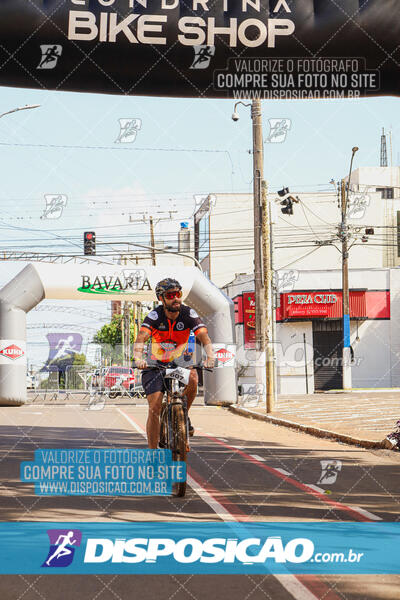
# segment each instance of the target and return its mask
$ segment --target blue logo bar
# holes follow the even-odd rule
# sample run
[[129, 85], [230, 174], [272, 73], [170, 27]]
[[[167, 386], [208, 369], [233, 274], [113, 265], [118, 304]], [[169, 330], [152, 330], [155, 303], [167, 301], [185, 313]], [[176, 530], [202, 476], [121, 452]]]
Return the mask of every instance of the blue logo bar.
[[0, 574], [43, 574], [47, 573], [84, 574], [328, 574], [400, 574], [400, 555], [397, 551], [400, 528], [400, 523], [355, 523], [351, 522], [329, 523], [214, 523], [102, 523], [27, 523], [0, 523]]

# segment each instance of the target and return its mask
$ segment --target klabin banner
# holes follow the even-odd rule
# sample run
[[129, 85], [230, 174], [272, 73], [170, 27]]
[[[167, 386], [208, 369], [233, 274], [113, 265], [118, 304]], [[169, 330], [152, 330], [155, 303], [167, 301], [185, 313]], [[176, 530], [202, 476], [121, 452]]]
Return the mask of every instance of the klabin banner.
[[399, 94], [400, 21], [397, 17], [397, 0], [187, 0], [64, 0], [2, 0], [0, 7], [1, 62], [0, 84], [43, 89], [80, 91], [135, 95], [237, 98], [251, 97], [270, 98], [333, 98]]

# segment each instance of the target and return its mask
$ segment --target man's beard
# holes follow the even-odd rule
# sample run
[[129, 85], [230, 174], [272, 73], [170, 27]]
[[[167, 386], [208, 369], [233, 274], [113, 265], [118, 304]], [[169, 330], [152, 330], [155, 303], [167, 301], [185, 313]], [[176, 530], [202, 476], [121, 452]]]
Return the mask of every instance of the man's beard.
[[167, 305], [167, 309], [168, 311], [173, 313], [181, 311], [180, 310], [180, 306], [181, 306], [180, 304], [175, 306], [173, 305], [172, 304], [169, 308]]

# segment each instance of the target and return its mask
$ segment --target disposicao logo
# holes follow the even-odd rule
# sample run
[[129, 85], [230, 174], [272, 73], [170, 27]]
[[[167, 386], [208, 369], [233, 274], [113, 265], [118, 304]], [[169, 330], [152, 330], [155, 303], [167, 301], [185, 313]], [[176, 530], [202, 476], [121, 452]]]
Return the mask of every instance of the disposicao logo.
[[204, 563], [240, 563], [245, 564], [264, 563], [269, 559], [277, 563], [305, 563], [314, 555], [314, 545], [311, 540], [304, 538], [294, 538], [284, 545], [280, 536], [272, 536], [263, 540], [259, 538], [248, 538], [244, 540], [220, 538], [210, 538], [203, 541], [193, 537], [176, 540], [169, 538], [136, 538], [128, 539], [122, 538], [114, 540], [103, 538], [88, 538], [84, 558], [84, 563], [105, 563], [109, 561], [113, 563], [157, 563], [158, 559], [168, 557], [179, 563], [188, 564], [197, 562]]
[[14, 344], [11, 344], [13, 345], [8, 346], [0, 351], [0, 355], [4, 356], [12, 360], [19, 358], [24, 355], [24, 352], [21, 348]]
[[49, 537], [50, 545], [48, 554], [44, 562], [41, 566], [44, 567], [53, 567], [57, 568], [70, 566], [74, 557], [75, 547], [81, 546], [82, 534], [81, 530], [74, 530], [54, 529], [46, 531]]

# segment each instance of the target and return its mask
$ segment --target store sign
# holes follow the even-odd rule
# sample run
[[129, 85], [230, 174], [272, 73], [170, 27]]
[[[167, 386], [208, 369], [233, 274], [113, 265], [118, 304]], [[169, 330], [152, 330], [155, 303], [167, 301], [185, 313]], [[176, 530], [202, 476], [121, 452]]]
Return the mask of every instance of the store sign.
[[244, 292], [242, 296], [243, 300], [242, 304], [243, 308], [244, 337], [245, 344], [245, 348], [250, 349], [254, 349], [256, 340], [255, 311], [255, 296], [254, 292]]
[[305, 293], [303, 294], [287, 294], [285, 299], [286, 301], [286, 311], [288, 317], [324, 317], [328, 316], [329, 307], [336, 304], [338, 301], [338, 296], [333, 293]]
[[153, 95], [157, 96], [242, 98], [256, 95], [259, 99], [338, 98], [378, 95], [400, 95], [400, 84], [397, 49], [400, 32], [396, 0], [339, 0], [162, 0], [4, 0], [0, 2], [1, 69], [0, 85], [46, 89], [110, 93], [122, 95]]

